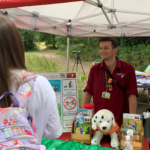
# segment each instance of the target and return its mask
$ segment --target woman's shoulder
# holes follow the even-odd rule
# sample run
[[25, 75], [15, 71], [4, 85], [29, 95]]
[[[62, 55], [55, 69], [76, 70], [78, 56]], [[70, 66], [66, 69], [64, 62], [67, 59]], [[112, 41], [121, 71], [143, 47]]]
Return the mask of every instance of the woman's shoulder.
[[48, 80], [48, 79], [43, 76], [37, 74], [37, 75], [34, 85], [32, 94], [33, 95], [29, 98], [32, 99], [32, 103], [30, 103], [32, 106], [35, 105], [35, 108], [38, 109], [40, 108], [38, 107], [40, 107], [44, 108], [45, 106], [43, 104], [49, 105], [52, 104], [55, 98], [55, 93], [51, 85]]
[[54, 91], [50, 83], [46, 77], [42, 76], [37, 74], [36, 82], [35, 83], [34, 87], [34, 91], [40, 91], [41, 92], [42, 91], [44, 93], [48, 93], [46, 92], [53, 94], [54, 94]]
[[41, 75], [35, 74], [37, 75], [36, 82], [40, 84], [45, 84], [49, 83], [47, 78]]

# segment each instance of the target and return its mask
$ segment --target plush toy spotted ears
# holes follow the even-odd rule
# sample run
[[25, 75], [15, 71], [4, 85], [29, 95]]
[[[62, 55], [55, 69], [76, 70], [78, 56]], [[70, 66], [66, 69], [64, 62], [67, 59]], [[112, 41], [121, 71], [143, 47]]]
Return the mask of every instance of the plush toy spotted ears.
[[[93, 130], [97, 130], [97, 128], [98, 122], [101, 120], [99, 120], [102, 115], [104, 115], [104, 117], [107, 116], [111, 116], [112, 120], [112, 125], [115, 126], [115, 120], [114, 116], [112, 112], [106, 109], [101, 109], [103, 110], [100, 110], [93, 116], [92, 121], [92, 128]], [[105, 112], [105, 113], [104, 114], [104, 112]]]
[[95, 130], [97, 129], [97, 125], [96, 121], [97, 117], [97, 113], [93, 116], [92, 121], [92, 129]]

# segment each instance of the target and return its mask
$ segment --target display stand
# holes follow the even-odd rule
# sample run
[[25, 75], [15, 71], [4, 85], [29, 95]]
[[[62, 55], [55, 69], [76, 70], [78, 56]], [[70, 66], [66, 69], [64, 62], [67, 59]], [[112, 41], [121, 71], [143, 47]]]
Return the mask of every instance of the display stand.
[[[144, 129], [143, 129], [140, 135], [136, 135], [136, 141], [133, 141], [133, 150], [143, 150], [144, 145], [143, 141], [144, 139]], [[124, 140], [121, 140], [120, 143], [120, 149], [122, 150], [123, 148], [123, 144]]]

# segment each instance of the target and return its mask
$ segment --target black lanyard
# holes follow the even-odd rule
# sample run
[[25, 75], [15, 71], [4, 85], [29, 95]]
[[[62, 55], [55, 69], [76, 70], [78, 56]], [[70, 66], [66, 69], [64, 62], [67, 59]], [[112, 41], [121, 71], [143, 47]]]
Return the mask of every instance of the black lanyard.
[[106, 85], [106, 92], [109, 88], [109, 84], [107, 80], [107, 73], [105, 69], [105, 73]]
[[[105, 72], [107, 72], [111, 78], [112, 78], [116, 85], [124, 91], [124, 93], [126, 93], [125, 89], [116, 81], [109, 71], [105, 69]], [[106, 75], [107, 75], [107, 74], [106, 73]], [[105, 77], [106, 77], [106, 76], [105, 75]]]

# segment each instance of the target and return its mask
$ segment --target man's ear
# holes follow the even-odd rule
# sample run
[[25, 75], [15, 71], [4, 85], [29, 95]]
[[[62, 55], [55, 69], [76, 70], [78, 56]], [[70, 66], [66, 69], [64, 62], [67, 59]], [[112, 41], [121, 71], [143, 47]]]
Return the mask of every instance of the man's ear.
[[95, 130], [97, 129], [97, 125], [96, 121], [97, 119], [97, 115], [95, 114], [92, 119], [92, 129]]
[[117, 46], [115, 49], [114, 47], [114, 53], [116, 54], [118, 50]]

